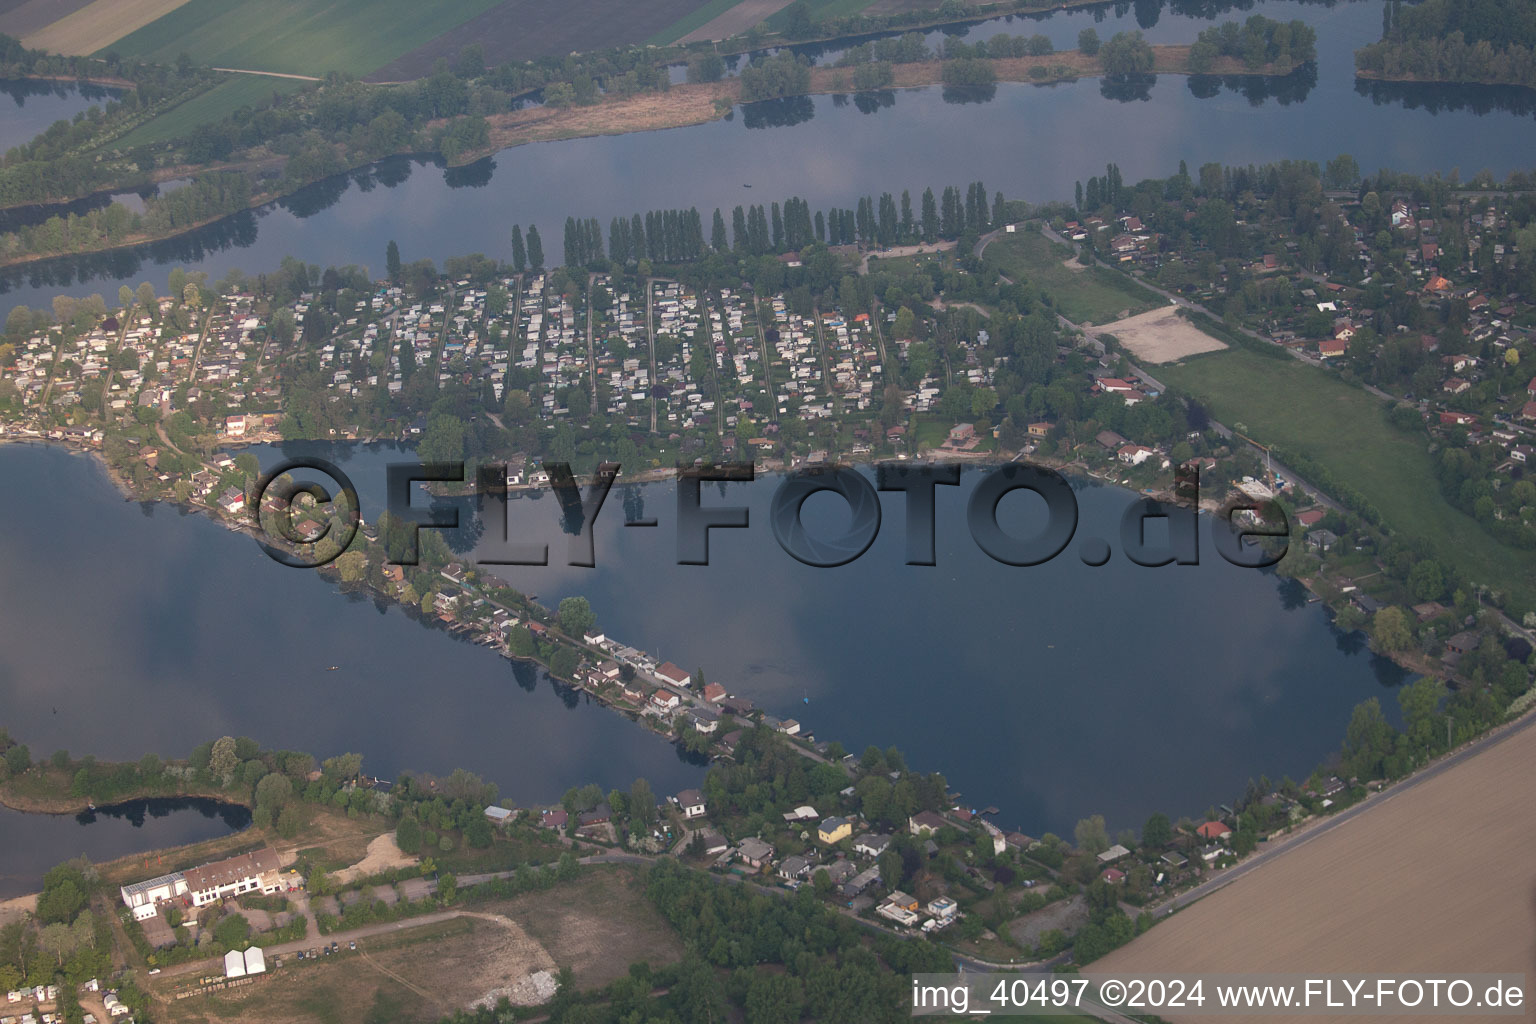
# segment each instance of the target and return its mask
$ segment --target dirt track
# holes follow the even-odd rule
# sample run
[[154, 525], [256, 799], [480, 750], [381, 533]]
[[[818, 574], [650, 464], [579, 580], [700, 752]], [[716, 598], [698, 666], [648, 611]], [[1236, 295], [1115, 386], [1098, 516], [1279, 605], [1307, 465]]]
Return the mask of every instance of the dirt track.
[[1347, 972], [1434, 976], [1450, 971], [1530, 973], [1536, 957], [1536, 817], [1525, 784], [1536, 753], [1536, 729], [1526, 729], [1400, 795], [1385, 794], [1376, 808], [1286, 854], [1172, 917], [1126, 947], [1091, 965], [1094, 973]]

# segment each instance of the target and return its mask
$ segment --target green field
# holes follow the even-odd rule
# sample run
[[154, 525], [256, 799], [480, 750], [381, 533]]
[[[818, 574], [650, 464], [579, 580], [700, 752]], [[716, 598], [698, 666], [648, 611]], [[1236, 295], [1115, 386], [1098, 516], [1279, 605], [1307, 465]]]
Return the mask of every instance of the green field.
[[1163, 304], [1162, 300], [1115, 271], [1102, 267], [1071, 269], [1064, 264], [1073, 255], [1068, 248], [1054, 244], [1037, 232], [1022, 231], [1015, 234], [1003, 234], [988, 244], [984, 256], [985, 264], [996, 267], [1011, 280], [1029, 282], [1052, 296], [1059, 311], [1071, 321], [1102, 325], [1119, 318], [1124, 310], [1133, 315]]
[[1536, 601], [1536, 556], [1497, 543], [1473, 519], [1447, 502], [1441, 494], [1425, 441], [1397, 430], [1386, 422], [1381, 401], [1323, 371], [1292, 360], [1269, 359], [1244, 350], [1229, 350], [1158, 368], [1157, 377], [1199, 398], [1229, 428], [1241, 423], [1258, 442], [1294, 449], [1322, 463], [1340, 479], [1348, 481], [1380, 511], [1387, 525], [1405, 536], [1424, 538], [1436, 548], [1440, 561], [1459, 566], [1471, 580], [1511, 594], [1520, 607]]
[[[847, 16], [859, 13], [872, 4], [876, 0], [804, 0], [814, 21]], [[783, 8], [767, 19], [768, 26], [775, 30], [783, 30], [789, 21], [788, 8]]]
[[666, 46], [676, 42], [739, 4], [742, 0], [711, 0], [709, 2], [643, 41], [642, 45]]
[[494, 6], [499, 0], [272, 0], [257, 5], [239, 0], [190, 0], [186, 4], [117, 41], [111, 48], [120, 55], [173, 63], [181, 53], [213, 66], [321, 76], [330, 70], [364, 75]]
[[274, 92], [287, 94], [308, 84], [301, 81], [257, 76], [236, 75], [211, 89], [169, 110], [135, 129], [123, 138], [113, 142], [111, 147], [127, 149], [140, 145], [184, 137], [200, 124], [221, 120], [244, 106], [255, 106], [270, 99]]

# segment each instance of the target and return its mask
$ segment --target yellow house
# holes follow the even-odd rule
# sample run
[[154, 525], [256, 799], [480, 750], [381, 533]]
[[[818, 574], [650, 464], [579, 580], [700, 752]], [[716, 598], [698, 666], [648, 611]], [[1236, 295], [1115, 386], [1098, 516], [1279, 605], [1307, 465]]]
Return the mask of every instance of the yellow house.
[[841, 817], [830, 817], [821, 822], [818, 828], [818, 839], [825, 844], [834, 844], [852, 835], [852, 823]]

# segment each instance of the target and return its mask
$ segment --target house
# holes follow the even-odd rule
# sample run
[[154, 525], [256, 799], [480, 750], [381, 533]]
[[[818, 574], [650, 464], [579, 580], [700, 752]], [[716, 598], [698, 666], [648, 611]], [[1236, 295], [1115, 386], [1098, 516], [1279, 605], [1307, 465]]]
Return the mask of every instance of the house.
[[804, 878], [809, 874], [811, 866], [809, 861], [803, 856], [795, 855], [784, 859], [777, 867], [776, 872], [780, 877], [786, 880], [795, 880]]
[[937, 832], [948, 824], [940, 815], [932, 811], [923, 811], [909, 818], [909, 831], [914, 837]]
[[871, 866], [853, 876], [844, 883], [841, 890], [843, 895], [851, 898], [859, 895], [872, 885], [880, 881], [881, 875], [877, 864]]
[[709, 708], [701, 707], [695, 707], [687, 710], [687, 716], [696, 731], [707, 734], [715, 732], [719, 724], [719, 715]]
[[679, 667], [669, 661], [662, 664], [656, 671], [657, 678], [674, 686], [687, 687], [691, 681], [691, 676]]
[[818, 839], [825, 844], [834, 844], [851, 835], [852, 831], [852, 824], [845, 818], [834, 816], [828, 818], [821, 822], [818, 828]]
[[1162, 855], [1160, 860], [1172, 868], [1177, 869], [1182, 868], [1187, 865], [1188, 861], [1182, 854], [1174, 851], [1170, 851]]
[[232, 515], [240, 513], [245, 508], [245, 500], [243, 492], [232, 487], [225, 490], [220, 496], [218, 503], [219, 508], [227, 514]]
[[1319, 342], [1318, 349], [1320, 357], [1327, 359], [1335, 358], [1346, 354], [1349, 346], [1349, 339], [1334, 337], [1336, 338], [1325, 339]]
[[1319, 552], [1325, 552], [1329, 550], [1339, 542], [1339, 537], [1331, 531], [1323, 529], [1308, 532], [1306, 539], [1307, 546]]
[[706, 828], [695, 833], [693, 841], [699, 843], [700, 851], [706, 856], [717, 856], [723, 853], [729, 848], [729, 844], [721, 833], [713, 829]]
[[1098, 862], [1102, 864], [1109, 864], [1126, 856], [1130, 855], [1131, 851], [1121, 844], [1115, 844], [1108, 849], [1098, 854], [1097, 857]]
[[1028, 424], [1027, 429], [1029, 436], [1037, 438], [1046, 438], [1055, 425], [1048, 421], [1037, 421]]
[[1208, 863], [1213, 862], [1226, 852], [1226, 848], [1219, 844], [1213, 844], [1203, 847], [1200, 853], [1202, 860]]
[[1457, 654], [1465, 654], [1476, 649], [1481, 641], [1481, 634], [1473, 630], [1468, 630], [1457, 633], [1445, 641], [1446, 651]]
[[1529, 421], [1536, 421], [1536, 401], [1532, 401], [1525, 404], [1522, 408], [1520, 415], [1521, 419]]
[[945, 896], [940, 896], [929, 902], [925, 908], [930, 915], [936, 919], [947, 922], [958, 915], [958, 904], [952, 898]]
[[1326, 517], [1326, 510], [1322, 509], [1312, 509], [1298, 514], [1294, 517], [1295, 521], [1305, 529], [1309, 529]]
[[195, 906], [202, 906], [226, 898], [259, 891], [265, 894], [277, 892], [281, 888], [279, 876], [280, 864], [278, 854], [269, 847], [247, 854], [191, 869], [185, 873], [186, 890]]
[[506, 808], [492, 805], [485, 808], [483, 813], [492, 824], [503, 826], [509, 823], [514, 817], [514, 812]]
[[120, 894], [125, 906], [131, 910], [136, 920], [143, 921], [155, 917], [158, 912], [158, 904], [184, 895], [188, 892], [184, 874], [177, 872], [121, 887]]
[[1098, 433], [1095, 438], [1096, 442], [1107, 450], [1115, 451], [1129, 443], [1127, 439], [1112, 430], [1105, 430]]
[[875, 833], [865, 833], [855, 839], [853, 845], [854, 852], [872, 858], [876, 858], [890, 846], [891, 836]]
[[1124, 882], [1126, 876], [1124, 872], [1114, 867], [1104, 869], [1100, 876], [1104, 881], [1110, 884], [1120, 884]]
[[1118, 449], [1117, 456], [1120, 462], [1134, 466], [1140, 465], [1155, 454], [1152, 448], [1136, 444], [1130, 444]]
[[552, 808], [541, 811], [540, 820], [541, 827], [556, 829], [564, 828], [568, 821], [568, 814], [563, 808]]
[[1005, 834], [1005, 842], [1007, 846], [1012, 848], [1021, 853], [1026, 851], [1033, 845], [1034, 840], [1025, 834], [1016, 831]]
[[919, 903], [916, 897], [910, 895], [900, 890], [894, 890], [884, 899], [886, 903], [914, 912], [918, 909]]
[[653, 710], [660, 712], [667, 712], [679, 707], [680, 699], [677, 694], [667, 690], [658, 689], [651, 694], [650, 701]]
[[801, 727], [797, 720], [791, 719], [785, 719], [775, 724], [775, 730], [783, 734], [793, 736], [799, 734]]
[[1475, 415], [1469, 413], [1452, 411], [1443, 411], [1438, 414], [1441, 426], [1467, 426], [1476, 427], [1477, 419]]
[[704, 816], [707, 810], [705, 799], [700, 791], [696, 789], [688, 789], [678, 793], [674, 799], [685, 819], [692, 819]]
[[1220, 821], [1208, 821], [1203, 823], [1196, 829], [1196, 833], [1202, 838], [1214, 840], [1226, 838], [1232, 831], [1231, 827]]
[[819, 815], [815, 808], [809, 805], [802, 805], [782, 814], [783, 819], [790, 823], [817, 819]]
[[721, 684], [715, 683], [707, 683], [703, 690], [703, 695], [706, 701], [717, 703], [727, 696], [725, 688]]
[[760, 869], [771, 864], [774, 851], [770, 844], [756, 837], [750, 837], [741, 841], [737, 848], [737, 852], [742, 861], [752, 867]]

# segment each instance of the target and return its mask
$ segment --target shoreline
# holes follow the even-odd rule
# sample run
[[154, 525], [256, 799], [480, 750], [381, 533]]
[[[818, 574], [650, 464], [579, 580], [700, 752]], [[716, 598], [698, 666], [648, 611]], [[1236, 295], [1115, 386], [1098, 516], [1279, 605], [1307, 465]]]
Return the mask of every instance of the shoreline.
[[[449, 169], [464, 167], [521, 145], [687, 128], [722, 120], [743, 105], [738, 77], [711, 83], [684, 83], [667, 90], [605, 100], [588, 106], [538, 107], [489, 116], [490, 142], [446, 164]], [[0, 260], [0, 272], [52, 261], [105, 255], [179, 238], [228, 219], [270, 205], [325, 180], [350, 175], [390, 158], [441, 159], [441, 153], [408, 150], [369, 160], [286, 191], [253, 193], [246, 207], [199, 220], [164, 233], [144, 233], [107, 245], [61, 253], [26, 254]], [[1044, 86], [1106, 76], [1100, 61], [1074, 50], [1033, 57], [986, 58], [997, 73], [996, 84]], [[877, 92], [942, 87], [943, 61], [932, 60], [893, 66], [894, 82]], [[812, 68], [810, 89], [792, 97], [853, 94], [851, 67]], [[1195, 76], [1188, 68], [1189, 44], [1152, 46], [1155, 62], [1149, 76]], [[271, 163], [270, 158], [223, 162], [217, 166], [164, 168], [150, 175], [151, 183], [226, 170], [257, 171]], [[1283, 71], [1268, 65], [1251, 70], [1235, 58], [1222, 57], [1210, 71], [1198, 73], [1215, 77], [1286, 77], [1306, 66], [1300, 63]], [[123, 189], [111, 185], [81, 197], [34, 205], [60, 205]], [[428, 130], [449, 122], [431, 121], [422, 126]], [[1044, 78], [1031, 74], [1037, 67], [1045, 72]]]
[[1520, 89], [1536, 94], [1536, 85], [1514, 82], [1480, 79], [1451, 79], [1405, 74], [1389, 75], [1383, 72], [1362, 70], [1357, 67], [1354, 72], [1355, 79], [1398, 84], [1440, 85], [1445, 86], [1474, 86], [1497, 87]]

